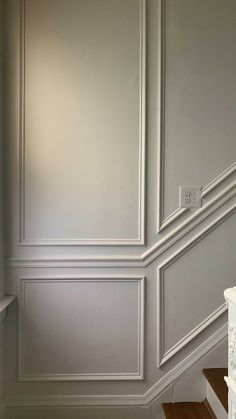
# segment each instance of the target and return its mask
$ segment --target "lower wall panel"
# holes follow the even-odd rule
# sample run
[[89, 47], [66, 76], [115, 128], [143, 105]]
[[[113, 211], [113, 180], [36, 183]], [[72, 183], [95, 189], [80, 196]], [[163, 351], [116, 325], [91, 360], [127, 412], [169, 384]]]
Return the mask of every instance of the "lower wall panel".
[[144, 327], [144, 277], [100, 277], [96, 276], [84, 277], [50, 277], [21, 279], [20, 284], [20, 319], [19, 342], [19, 378], [24, 381], [71, 380], [131, 380], [143, 379]]

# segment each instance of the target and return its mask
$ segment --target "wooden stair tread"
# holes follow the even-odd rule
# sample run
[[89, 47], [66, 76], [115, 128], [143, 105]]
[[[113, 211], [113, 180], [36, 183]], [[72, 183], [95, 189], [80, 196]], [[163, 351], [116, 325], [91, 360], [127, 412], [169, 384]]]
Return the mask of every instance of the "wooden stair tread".
[[163, 403], [163, 408], [166, 418], [167, 419], [213, 419], [213, 417], [207, 408], [204, 402], [178, 402], [176, 403]]
[[223, 377], [228, 375], [228, 369], [226, 368], [211, 368], [209, 369], [203, 369], [203, 373], [214, 391], [216, 394], [221, 403], [227, 412], [228, 412], [228, 389]]

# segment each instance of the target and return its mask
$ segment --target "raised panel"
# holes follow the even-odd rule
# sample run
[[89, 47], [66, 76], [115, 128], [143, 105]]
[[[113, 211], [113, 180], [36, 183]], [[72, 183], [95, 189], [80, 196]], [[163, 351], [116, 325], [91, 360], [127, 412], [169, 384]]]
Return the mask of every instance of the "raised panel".
[[93, 0], [55, 0], [51, 1], [21, 0], [22, 10], [22, 43], [21, 134], [21, 177], [20, 245], [74, 245], [85, 244], [128, 245], [144, 243], [145, 101], [145, 0], [104, 0], [100, 2]]
[[144, 326], [144, 277], [121, 277], [111, 276], [107, 277], [91, 276], [85, 277], [68, 277], [64, 278], [56, 277], [25, 279], [20, 280], [20, 320], [19, 343], [19, 379], [25, 381], [72, 380], [139, 380], [143, 378]]

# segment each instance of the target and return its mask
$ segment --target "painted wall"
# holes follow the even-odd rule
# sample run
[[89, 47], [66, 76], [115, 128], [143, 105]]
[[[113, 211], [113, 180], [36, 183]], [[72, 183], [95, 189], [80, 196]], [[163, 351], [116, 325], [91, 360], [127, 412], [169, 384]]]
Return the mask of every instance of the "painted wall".
[[[3, 160], [2, 156], [3, 146], [3, 132], [2, 105], [3, 87], [2, 80], [3, 58], [3, 34], [1, 29], [0, 32], [0, 180], [0, 242], [0, 300], [4, 293], [4, 268], [3, 245], [3, 210], [2, 205], [3, 199], [3, 195], [2, 191], [3, 187]], [[4, 384], [4, 326], [2, 321], [3, 319], [0, 314], [0, 417], [3, 418], [4, 417], [3, 406]], [[3, 26], [3, 3], [4, 2], [0, 1], [0, 28], [4, 27]]]
[[[9, 311], [7, 327], [8, 356], [6, 377], [7, 405], [12, 406], [130, 406], [145, 410], [150, 402], [155, 406], [159, 397], [174, 398], [169, 388], [179, 376], [225, 340], [227, 329], [223, 290], [235, 283], [235, 239], [236, 135], [235, 84], [236, 60], [234, 45], [236, 8], [234, 0], [65, 0], [8, 0], [6, 4], [6, 84], [8, 93], [6, 103], [6, 210], [7, 292], [18, 295], [19, 309]], [[185, 211], [178, 206], [178, 186], [194, 184], [203, 187], [202, 209]]]

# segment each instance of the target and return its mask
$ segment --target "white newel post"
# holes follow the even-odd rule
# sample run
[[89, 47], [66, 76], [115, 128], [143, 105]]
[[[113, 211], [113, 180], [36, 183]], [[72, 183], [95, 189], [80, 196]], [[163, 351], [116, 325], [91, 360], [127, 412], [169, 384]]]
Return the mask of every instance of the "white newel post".
[[225, 290], [224, 294], [228, 307], [228, 377], [224, 377], [228, 386], [229, 391], [228, 396], [228, 400], [229, 412], [228, 417], [231, 419], [236, 419], [236, 286]]

